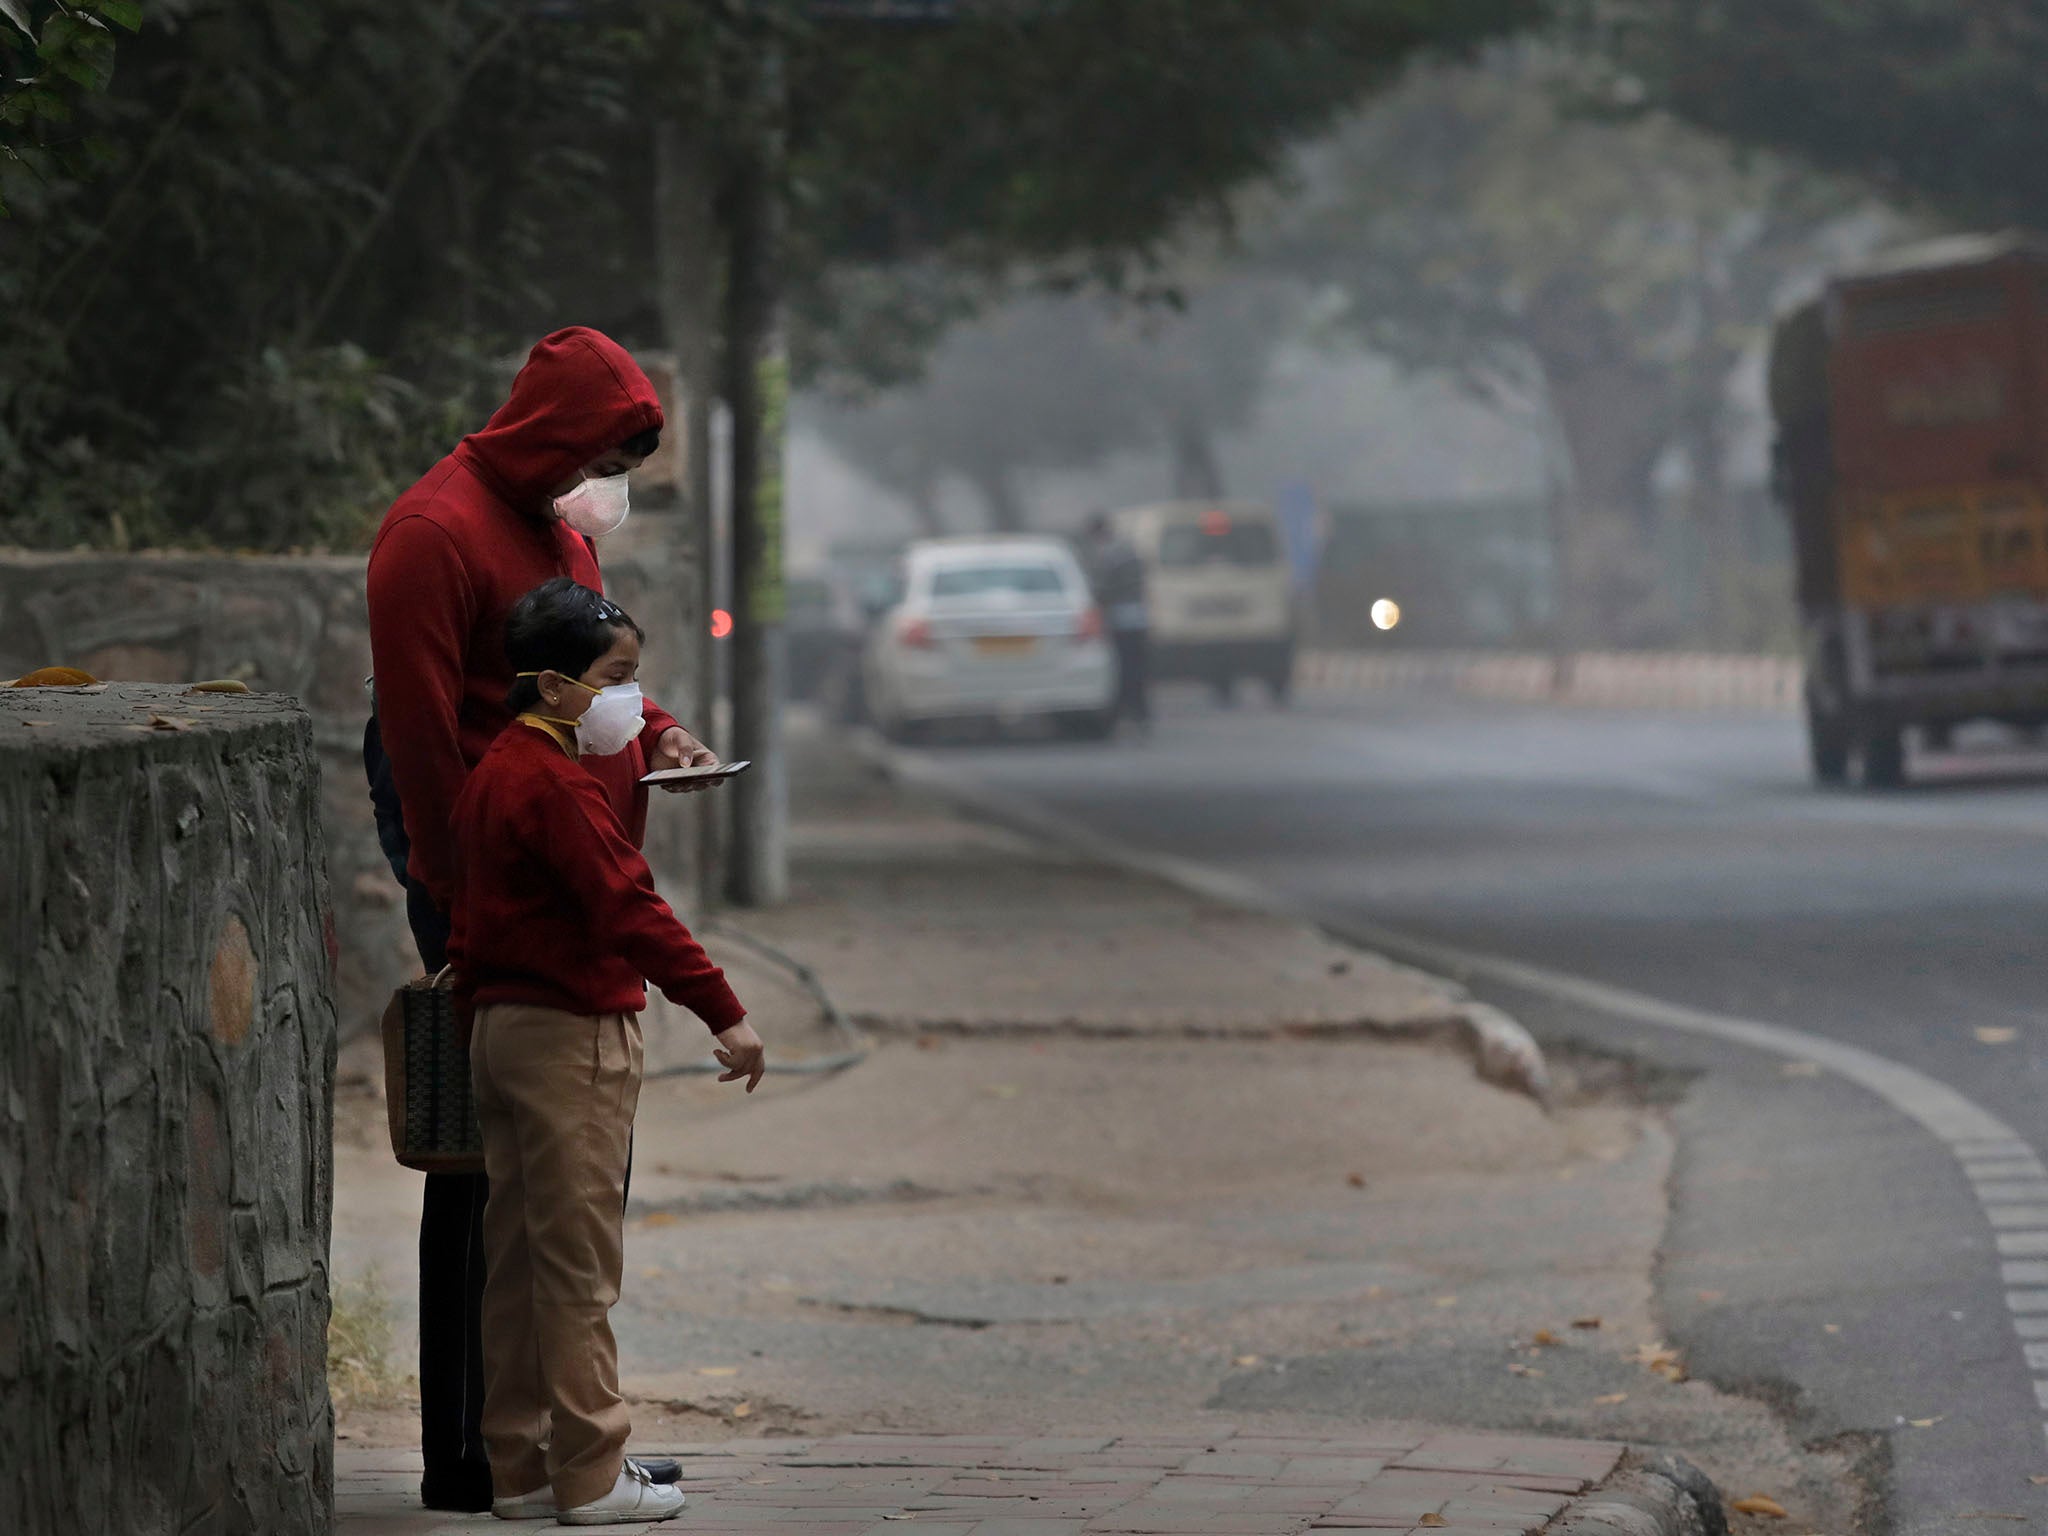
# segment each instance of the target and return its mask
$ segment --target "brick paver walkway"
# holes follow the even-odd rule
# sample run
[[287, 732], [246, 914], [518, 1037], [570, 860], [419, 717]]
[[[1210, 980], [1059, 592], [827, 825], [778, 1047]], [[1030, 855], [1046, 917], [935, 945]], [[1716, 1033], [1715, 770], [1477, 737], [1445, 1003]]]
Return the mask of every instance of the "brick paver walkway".
[[[1498, 1536], [1539, 1531], [1570, 1502], [1612, 1474], [1624, 1450], [1613, 1444], [1366, 1425], [1339, 1437], [1285, 1437], [1233, 1432], [1103, 1438], [859, 1435], [829, 1439], [732, 1442], [681, 1448], [690, 1506], [678, 1520], [662, 1525], [601, 1529], [670, 1531], [685, 1536], [1030, 1536], [1288, 1536], [1311, 1531], [1429, 1532], [1433, 1536]], [[343, 1536], [426, 1536], [492, 1525], [490, 1517], [435, 1516], [416, 1508], [417, 1453], [343, 1449], [338, 1453], [338, 1527]]]

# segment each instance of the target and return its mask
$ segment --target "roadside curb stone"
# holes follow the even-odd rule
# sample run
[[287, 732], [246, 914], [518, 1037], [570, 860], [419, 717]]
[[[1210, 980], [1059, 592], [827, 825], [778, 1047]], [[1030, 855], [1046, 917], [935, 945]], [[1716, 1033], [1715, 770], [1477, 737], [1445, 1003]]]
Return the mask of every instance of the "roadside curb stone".
[[1710, 1479], [1684, 1459], [1666, 1454], [1624, 1466], [1611, 1482], [1573, 1502], [1546, 1530], [1543, 1536], [1729, 1536], [1721, 1495]]
[[[1160, 1020], [1005, 1022], [953, 1019], [901, 1020], [863, 1014], [856, 1021], [871, 1034], [1143, 1036], [1153, 1034], [1222, 1038], [1342, 1037], [1346, 1035], [1398, 1041], [1445, 1041], [1470, 1056], [1479, 1079], [1505, 1091], [1523, 1094], [1548, 1110], [1553, 1106], [1553, 1081], [1542, 1049], [1526, 1028], [1498, 1007], [1478, 1001], [1456, 982], [1373, 954], [1391, 972], [1418, 976], [1443, 995], [1442, 1010], [1382, 1019], [1352, 1015], [1341, 1019], [1206, 1026]], [[1300, 914], [1258, 902], [1250, 893], [1225, 889], [1170, 860], [1152, 858], [1109, 841], [1082, 837], [1057, 818], [1004, 794], [968, 782], [925, 757], [907, 755], [863, 733], [854, 737], [855, 751], [894, 782], [931, 791], [961, 811], [1095, 864], [1168, 885], [1221, 907], [1252, 910], [1317, 931], [1358, 953], [1374, 953], [1302, 919]]]

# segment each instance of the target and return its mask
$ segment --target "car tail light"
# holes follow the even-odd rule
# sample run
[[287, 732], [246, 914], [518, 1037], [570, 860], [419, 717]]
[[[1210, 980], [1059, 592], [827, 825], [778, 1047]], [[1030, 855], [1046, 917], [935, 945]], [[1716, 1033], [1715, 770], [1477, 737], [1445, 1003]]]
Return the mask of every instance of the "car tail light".
[[1080, 616], [1075, 633], [1075, 638], [1080, 641], [1100, 640], [1104, 634], [1104, 625], [1102, 613], [1099, 608], [1090, 606]]
[[936, 640], [930, 623], [923, 618], [913, 617], [903, 620], [898, 629], [898, 641], [907, 648], [925, 650], [935, 648]]

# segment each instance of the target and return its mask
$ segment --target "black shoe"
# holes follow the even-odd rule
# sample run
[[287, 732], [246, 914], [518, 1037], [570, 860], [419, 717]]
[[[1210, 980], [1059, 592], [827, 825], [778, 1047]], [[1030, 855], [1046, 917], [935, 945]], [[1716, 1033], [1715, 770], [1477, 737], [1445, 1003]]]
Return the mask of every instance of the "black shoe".
[[487, 1467], [461, 1466], [449, 1473], [430, 1473], [422, 1479], [421, 1496], [423, 1505], [430, 1510], [469, 1513], [485, 1513], [491, 1510], [493, 1501], [492, 1480]]
[[650, 1483], [658, 1485], [669, 1485], [679, 1482], [682, 1468], [678, 1459], [665, 1457], [636, 1456], [625, 1458], [640, 1467]]

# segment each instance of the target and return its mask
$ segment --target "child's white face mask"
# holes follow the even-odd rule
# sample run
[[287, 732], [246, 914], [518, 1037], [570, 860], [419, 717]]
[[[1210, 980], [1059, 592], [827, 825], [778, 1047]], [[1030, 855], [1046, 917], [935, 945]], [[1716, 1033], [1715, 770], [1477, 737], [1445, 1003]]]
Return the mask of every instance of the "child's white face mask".
[[[579, 752], [600, 757], [612, 756], [623, 750], [640, 735], [644, 728], [642, 691], [636, 682], [589, 690], [595, 695], [587, 710], [575, 723]], [[589, 688], [580, 682], [576, 686]]]
[[591, 537], [603, 537], [616, 531], [628, 517], [630, 499], [627, 473], [582, 480], [571, 491], [553, 499], [553, 508], [564, 523], [576, 532]]

